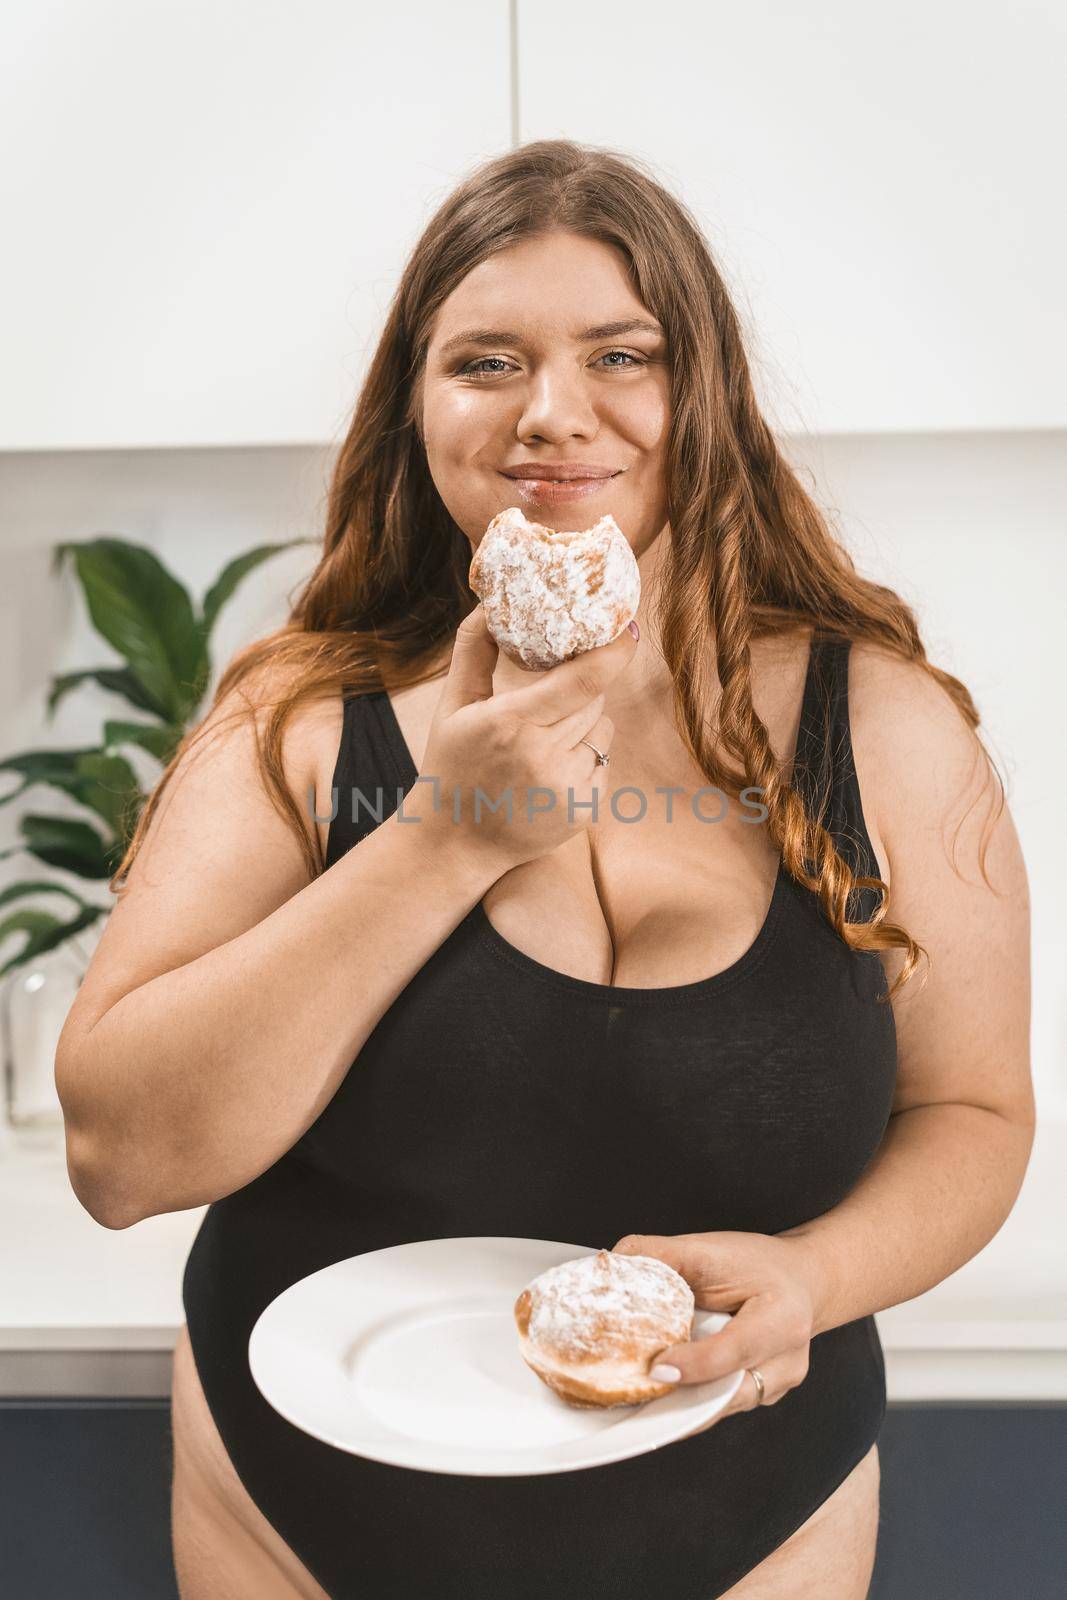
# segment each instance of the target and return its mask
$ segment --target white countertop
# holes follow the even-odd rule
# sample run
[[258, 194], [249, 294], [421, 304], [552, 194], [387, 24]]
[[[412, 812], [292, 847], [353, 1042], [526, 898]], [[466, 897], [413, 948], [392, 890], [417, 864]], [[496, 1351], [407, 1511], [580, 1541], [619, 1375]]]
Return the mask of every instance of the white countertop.
[[[104, 1229], [81, 1207], [68, 1182], [61, 1129], [43, 1145], [5, 1129], [0, 1158], [0, 1395], [167, 1395], [171, 1352], [183, 1319], [181, 1273], [204, 1208], [149, 1217], [127, 1230]], [[1027, 1176], [1012, 1215], [984, 1251], [932, 1291], [876, 1315], [886, 1355], [890, 1401], [1067, 1400], [1067, 1253], [1064, 1249], [1067, 1172], [1067, 1120], [1040, 1123]]]

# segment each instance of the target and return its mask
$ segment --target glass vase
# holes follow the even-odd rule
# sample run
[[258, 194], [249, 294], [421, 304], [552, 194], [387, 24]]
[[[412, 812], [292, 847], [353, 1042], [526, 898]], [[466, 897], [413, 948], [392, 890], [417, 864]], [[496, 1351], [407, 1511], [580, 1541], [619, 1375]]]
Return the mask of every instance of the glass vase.
[[2, 1033], [4, 1093], [4, 1116], [10, 1128], [20, 1135], [51, 1141], [61, 1136], [63, 1113], [55, 1085], [55, 1058], [59, 1037], [88, 964], [69, 943], [13, 969], [2, 981], [0, 996], [0, 1026]]

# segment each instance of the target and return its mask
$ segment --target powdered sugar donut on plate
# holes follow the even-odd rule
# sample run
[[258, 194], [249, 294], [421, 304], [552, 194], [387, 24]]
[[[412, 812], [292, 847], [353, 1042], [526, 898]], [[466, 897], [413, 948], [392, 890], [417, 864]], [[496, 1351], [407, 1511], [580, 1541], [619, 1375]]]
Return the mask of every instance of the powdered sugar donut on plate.
[[652, 1358], [669, 1346], [689, 1340], [696, 1302], [691, 1288], [682, 1276], [660, 1259], [641, 1255], [620, 1255], [601, 1249], [598, 1253], [567, 1261], [539, 1275], [524, 1288], [513, 1307], [523, 1359], [542, 1381], [571, 1405], [604, 1407], [640, 1404], [674, 1391], [675, 1385], [651, 1380], [647, 1374]]
[[526, 519], [521, 509], [514, 506], [493, 517], [472, 559], [468, 582], [483, 603], [487, 625], [503, 654], [530, 670], [543, 670], [614, 639], [637, 612], [641, 586], [638, 564], [631, 547], [610, 513], [600, 518], [589, 530], [571, 532], [557, 531]]

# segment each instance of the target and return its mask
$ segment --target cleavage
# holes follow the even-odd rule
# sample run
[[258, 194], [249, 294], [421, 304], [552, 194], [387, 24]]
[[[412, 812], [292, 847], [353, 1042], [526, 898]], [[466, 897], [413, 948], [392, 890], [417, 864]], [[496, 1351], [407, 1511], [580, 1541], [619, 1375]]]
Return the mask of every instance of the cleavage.
[[632, 825], [600, 821], [549, 853], [509, 870], [491, 886], [481, 902], [486, 916], [500, 937], [527, 956], [558, 972], [595, 984], [639, 988], [660, 988], [700, 981], [731, 967], [755, 943], [768, 917], [779, 863], [761, 829], [736, 822], [737, 802], [733, 814], [717, 826], [684, 819], [676, 806], [672, 824], [645, 819]]

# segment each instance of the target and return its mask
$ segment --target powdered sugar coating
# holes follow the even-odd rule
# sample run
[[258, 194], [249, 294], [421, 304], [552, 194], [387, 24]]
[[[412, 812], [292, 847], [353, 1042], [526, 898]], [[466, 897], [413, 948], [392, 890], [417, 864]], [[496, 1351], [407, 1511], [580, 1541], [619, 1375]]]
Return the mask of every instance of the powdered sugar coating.
[[636, 612], [640, 596], [640, 575], [635, 555], [611, 514], [604, 515], [588, 530], [565, 532], [528, 521], [519, 507], [511, 507], [492, 518], [469, 567], [469, 583], [483, 603], [488, 629], [505, 655], [530, 669], [543, 670], [614, 639]]
[[579, 1362], [595, 1361], [646, 1349], [650, 1352], [689, 1339], [696, 1299], [686, 1280], [665, 1262], [650, 1256], [617, 1254], [602, 1250], [551, 1268], [529, 1283], [530, 1312], [527, 1336], [532, 1348]]

